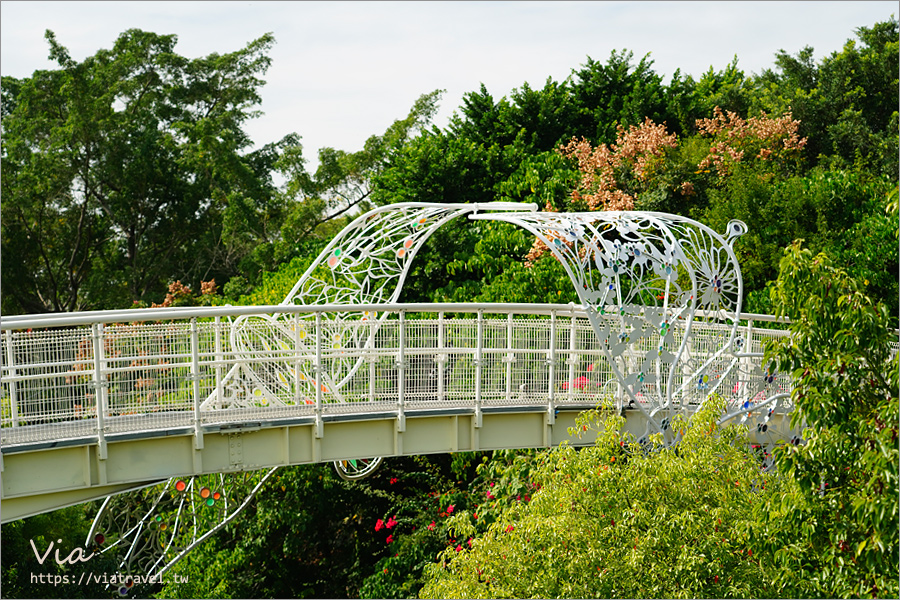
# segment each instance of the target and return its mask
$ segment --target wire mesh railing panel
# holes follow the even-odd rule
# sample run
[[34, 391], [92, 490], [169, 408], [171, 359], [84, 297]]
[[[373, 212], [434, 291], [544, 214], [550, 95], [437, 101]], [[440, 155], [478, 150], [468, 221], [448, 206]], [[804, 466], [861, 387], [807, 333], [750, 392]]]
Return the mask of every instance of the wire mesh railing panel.
[[547, 402], [550, 396], [549, 357], [550, 323], [537, 319], [515, 318], [512, 324], [512, 342], [508, 358], [511, 362], [511, 388], [515, 398], [524, 402]]
[[508, 404], [515, 401], [507, 395], [507, 379], [506, 358], [509, 333], [509, 320], [492, 318], [482, 318], [479, 325], [480, 329], [481, 345], [476, 357], [479, 361], [477, 375], [479, 379], [480, 403], [485, 406]]
[[589, 404], [596, 405], [618, 389], [611, 385], [614, 380], [614, 374], [599, 341], [587, 319], [566, 319], [559, 321], [558, 326], [563, 328], [564, 347], [556, 352], [563, 357], [563, 364], [557, 363], [558, 392], [555, 398], [558, 405], [572, 404], [581, 405]]
[[447, 364], [450, 368], [450, 373], [447, 377], [446, 394], [446, 404], [456, 406], [474, 406], [476, 398], [476, 387], [475, 383], [477, 370], [474, 353], [463, 349], [456, 348], [447, 352], [448, 360]]
[[[672, 408], [696, 404], [713, 391], [724, 396], [735, 411], [790, 391], [789, 381], [765, 370], [759, 356], [768, 340], [788, 333], [698, 319], [659, 326], [660, 314], [636, 310], [623, 314], [633, 324], [622, 330], [620, 313], [601, 317], [611, 324], [607, 338], [599, 339], [586, 315], [559, 312], [536, 315], [507, 311], [456, 313], [419, 313], [414, 319], [401, 311], [346, 313], [252, 315], [231, 320], [228, 316], [149, 323], [124, 323], [30, 331], [3, 332], [2, 435], [3, 445], [85, 436], [308, 416], [442, 408], [477, 408], [481, 406], [592, 405], [607, 397]], [[780, 413], [791, 408], [787, 397], [778, 403]]]
[[45, 426], [42, 430], [59, 439], [88, 435], [96, 429], [96, 409], [98, 382], [93, 379], [95, 345], [91, 330], [82, 327], [39, 331], [9, 331], [3, 336], [2, 409], [3, 444], [24, 443], [42, 440], [39, 426]]
[[[452, 374], [452, 368], [447, 368], [446, 362], [443, 369], [439, 366], [442, 359], [439, 350], [439, 341], [442, 337], [440, 329], [442, 325], [437, 320], [431, 319], [412, 320], [407, 318], [404, 322], [404, 342], [402, 368], [404, 381], [404, 401], [409, 407], [421, 403], [432, 403], [438, 401], [438, 395], [442, 388], [446, 387], [448, 375]], [[398, 365], [396, 378], [399, 377], [400, 369]]]
[[[106, 392], [106, 416], [110, 418], [105, 430], [112, 433], [135, 430], [139, 427], [170, 426], [176, 423], [190, 424], [190, 415], [185, 413], [193, 407], [191, 330], [188, 323], [167, 323], [169, 324], [109, 325], [102, 330], [104, 349], [101, 366]], [[157, 418], [144, 418], [144, 415], [158, 416], [162, 413], [179, 413]]]

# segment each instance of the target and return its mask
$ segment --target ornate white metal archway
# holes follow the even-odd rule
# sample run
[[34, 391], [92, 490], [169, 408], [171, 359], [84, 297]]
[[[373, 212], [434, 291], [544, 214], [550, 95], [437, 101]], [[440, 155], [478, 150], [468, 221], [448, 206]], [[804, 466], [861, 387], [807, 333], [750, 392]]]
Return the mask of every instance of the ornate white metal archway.
[[[506, 222], [531, 231], [563, 265], [580, 298], [624, 408], [639, 410], [647, 418], [645, 436], [659, 432], [666, 444], [677, 443], [681, 434], [669, 427], [676, 413], [692, 414], [713, 393], [727, 389], [731, 405], [723, 420], [744, 419], [754, 410], [757, 430], [763, 433], [778, 404], [789, 400], [776, 387], [773, 374], [762, 371], [746, 347], [739, 320], [743, 293], [740, 268], [732, 245], [747, 229], [742, 222], [732, 221], [722, 235], [695, 221], [675, 215], [635, 212], [539, 213], [535, 204], [495, 203], [476, 205], [408, 203], [378, 207], [358, 217], [332, 240], [289, 293], [281, 305], [367, 304], [382, 305], [397, 302], [414, 258], [432, 233], [455, 217]], [[379, 326], [388, 315], [375, 310], [297, 316], [241, 316], [231, 326], [231, 345], [243, 359], [229, 371], [199, 408], [204, 411], [320, 403], [324, 393], [340, 399], [343, 386], [366, 364], [358, 351], [316, 366], [253, 360], [258, 353], [299, 348], [308, 353], [317, 351], [309, 332], [348, 349], [375, 348]], [[274, 470], [262, 475], [223, 475], [174, 481], [130, 507], [128, 496], [108, 499], [93, 526], [87, 544], [121, 552], [123, 568], [161, 574], [193, 548], [231, 520], [252, 498]], [[350, 480], [367, 476], [381, 463], [379, 458], [335, 462], [339, 475]], [[190, 492], [196, 487], [203, 503], [211, 505], [217, 492], [228, 498], [213, 518], [197, 516]], [[167, 510], [170, 532], [160, 531], [156, 519]], [[551, 397], [547, 417], [552, 422], [554, 409]], [[704, 336], [695, 334], [702, 323]]]

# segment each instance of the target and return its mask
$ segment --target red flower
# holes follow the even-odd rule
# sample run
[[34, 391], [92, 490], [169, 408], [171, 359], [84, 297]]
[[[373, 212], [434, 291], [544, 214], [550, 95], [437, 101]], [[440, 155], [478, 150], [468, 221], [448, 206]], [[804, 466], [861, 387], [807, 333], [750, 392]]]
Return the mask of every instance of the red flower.
[[454, 510], [454, 505], [449, 505], [447, 508], [446, 512], [449, 514], [451, 514]]
[[433, 531], [435, 529], [436, 525], [434, 521], [432, 521], [427, 527], [428, 529]]
[[384, 523], [382, 519], [378, 519], [375, 525], [375, 531], [379, 531], [380, 530], [384, 527]]
[[389, 535], [386, 540], [387, 545], [388, 544], [392, 543], [393, 539], [393, 535]]
[[390, 517], [388, 521], [385, 523], [385, 527], [389, 529], [396, 525], [398, 523], [395, 519], [395, 515], [391, 517]]
[[[583, 390], [587, 388], [589, 382], [586, 376], [580, 376], [575, 379], [573, 386], [575, 389], [579, 389]], [[569, 382], [563, 382], [561, 387], [565, 390], [569, 390]]]
[[456, 546], [456, 551], [459, 552], [462, 550], [462, 545], [460, 544]]
[[398, 478], [394, 477], [392, 478], [391, 478], [389, 483], [392, 485], [396, 483], [398, 480]]
[[514, 526], [511, 524], [510, 524], [506, 527], [505, 531], [509, 533], [510, 532], [514, 531]]

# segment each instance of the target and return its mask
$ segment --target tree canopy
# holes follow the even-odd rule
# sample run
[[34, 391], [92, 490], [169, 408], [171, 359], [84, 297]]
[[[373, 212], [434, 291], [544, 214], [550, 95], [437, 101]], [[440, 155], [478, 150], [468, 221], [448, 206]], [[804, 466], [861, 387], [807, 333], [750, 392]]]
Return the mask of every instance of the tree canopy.
[[111, 50], [102, 50], [78, 64], [50, 31], [46, 33], [51, 58], [60, 65], [57, 71], [40, 71], [24, 81], [3, 78], [5, 113], [3, 119], [3, 246], [7, 260], [3, 271], [4, 311], [23, 310], [37, 312], [96, 308], [139, 300], [176, 277], [207, 277], [220, 274], [229, 261], [227, 238], [221, 221], [241, 202], [267, 203], [272, 197], [270, 149], [242, 155], [252, 142], [242, 128], [260, 100], [258, 89], [270, 61], [266, 54], [275, 39], [267, 34], [235, 52], [189, 60], [174, 53], [177, 37], [130, 30], [119, 36]]

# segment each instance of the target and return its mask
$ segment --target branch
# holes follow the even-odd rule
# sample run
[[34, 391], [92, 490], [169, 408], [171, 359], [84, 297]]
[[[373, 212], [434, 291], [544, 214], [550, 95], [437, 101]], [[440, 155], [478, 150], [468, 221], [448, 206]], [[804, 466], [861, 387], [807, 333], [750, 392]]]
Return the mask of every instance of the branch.
[[320, 225], [340, 216], [344, 214], [357, 205], [362, 202], [371, 194], [371, 190], [368, 190], [357, 199], [356, 201], [350, 202], [343, 208], [335, 212], [314, 221], [314, 223], [303, 231], [302, 237], [308, 235]]

